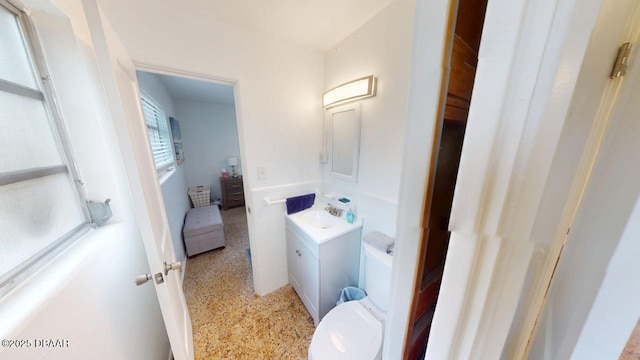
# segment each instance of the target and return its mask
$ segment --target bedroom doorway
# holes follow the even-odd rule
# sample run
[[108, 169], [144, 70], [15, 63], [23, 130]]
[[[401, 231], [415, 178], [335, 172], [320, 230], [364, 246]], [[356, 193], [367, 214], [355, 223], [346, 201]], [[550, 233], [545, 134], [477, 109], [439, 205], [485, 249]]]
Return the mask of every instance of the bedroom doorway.
[[[168, 122], [173, 125], [172, 138], [177, 161], [172, 169], [158, 176], [167, 215], [178, 259], [185, 259], [182, 286], [192, 325], [195, 358], [237, 357], [239, 353], [265, 353], [265, 357], [276, 358], [303, 357], [307, 351], [306, 343], [300, 339], [310, 339], [315, 328], [304, 306], [290, 286], [283, 287], [265, 296], [256, 296], [249, 235], [249, 212], [245, 206], [243, 169], [246, 170], [239, 131], [234, 89], [232, 85], [174, 76], [170, 73], [152, 71], [136, 71], [142, 97], [147, 96], [162, 107]], [[219, 205], [224, 230], [225, 246], [187, 257], [181, 234], [186, 212], [193, 206], [187, 192], [189, 187], [202, 185], [210, 186], [210, 203]], [[255, 332], [255, 328], [267, 328], [272, 330]], [[276, 348], [265, 344], [280, 344]], [[287, 336], [293, 332], [299, 336]]]
[[[182, 231], [186, 212], [195, 205], [188, 194], [190, 188], [201, 186], [209, 187], [209, 204], [218, 206], [224, 218], [229, 218], [228, 222], [247, 228], [246, 222], [244, 188], [242, 173], [243, 163], [242, 158], [234, 89], [232, 84], [204, 80], [200, 78], [177, 76], [171, 73], [144, 68], [136, 71], [141, 97], [156, 104], [166, 119], [166, 127], [169, 133], [171, 152], [176, 160], [166, 169], [159, 169], [158, 177], [176, 254], [176, 259], [181, 260], [187, 257], [183, 240]], [[248, 264], [251, 260], [248, 234], [244, 251]], [[156, 131], [147, 124], [149, 131]]]

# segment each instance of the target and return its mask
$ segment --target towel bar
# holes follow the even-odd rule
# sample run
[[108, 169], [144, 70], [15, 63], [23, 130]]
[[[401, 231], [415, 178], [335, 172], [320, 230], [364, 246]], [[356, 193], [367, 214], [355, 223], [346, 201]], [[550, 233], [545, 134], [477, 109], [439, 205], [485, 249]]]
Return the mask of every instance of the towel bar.
[[275, 204], [279, 203], [283, 203], [286, 202], [286, 199], [277, 200], [271, 201], [269, 197], [265, 197], [264, 200], [265, 205], [269, 206]]
[[[286, 197], [285, 199], [275, 200], [271, 200], [270, 197], [266, 197], [263, 199], [264, 201], [265, 206], [268, 206], [280, 203], [285, 203], [286, 201]], [[317, 191], [313, 192], [316, 196], [316, 198], [321, 194]]]

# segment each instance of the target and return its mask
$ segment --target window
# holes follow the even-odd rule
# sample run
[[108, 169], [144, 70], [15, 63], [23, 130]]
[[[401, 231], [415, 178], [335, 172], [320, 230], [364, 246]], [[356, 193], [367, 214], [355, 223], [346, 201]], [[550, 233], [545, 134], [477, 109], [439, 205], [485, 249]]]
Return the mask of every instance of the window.
[[38, 264], [59, 251], [74, 238], [88, 230], [89, 217], [83, 205], [85, 200], [71, 162], [70, 149], [65, 140], [65, 132], [56, 108], [48, 78], [38, 68], [44, 69], [44, 65], [36, 47], [37, 41], [27, 22], [26, 15], [0, 0], [0, 83], [0, 107], [2, 115], [0, 129], [0, 294], [6, 293], [21, 278], [29, 275]]
[[171, 137], [168, 126], [167, 118], [163, 109], [158, 103], [145, 93], [141, 93], [141, 102], [146, 124], [149, 139], [154, 160], [158, 174], [165, 173], [174, 162], [174, 153], [171, 140]]

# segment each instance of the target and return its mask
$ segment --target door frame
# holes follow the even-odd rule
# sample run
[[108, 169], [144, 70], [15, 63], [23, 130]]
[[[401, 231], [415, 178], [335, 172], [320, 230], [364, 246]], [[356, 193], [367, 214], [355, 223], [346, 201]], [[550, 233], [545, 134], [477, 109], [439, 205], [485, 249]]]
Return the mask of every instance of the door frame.
[[[248, 174], [246, 144], [244, 133], [243, 118], [240, 103], [240, 85], [238, 80], [217, 76], [213, 76], [200, 73], [146, 63], [133, 59], [134, 66], [138, 70], [158, 74], [185, 78], [199, 81], [230, 85], [233, 87], [234, 95], [234, 105], [235, 109], [240, 153], [242, 159], [241, 166], [242, 174]], [[251, 259], [251, 267], [252, 271], [254, 292], [259, 293], [260, 286], [259, 275], [257, 271], [259, 267], [258, 261], [259, 257], [258, 248], [254, 243], [253, 231], [248, 232], [250, 246], [252, 254]], [[250, 191], [245, 191], [250, 188], [249, 177], [243, 176], [246, 210], [249, 215], [250, 212], [248, 204], [251, 204]], [[247, 216], [247, 224], [249, 229], [253, 229], [253, 217]]]
[[[433, 123], [433, 129], [427, 181], [425, 183], [424, 206], [422, 216], [420, 243], [418, 247], [418, 257], [415, 270], [416, 274], [413, 289], [407, 328], [403, 348], [403, 359], [412, 358], [412, 341], [417, 342], [420, 338], [413, 338], [416, 334], [413, 329], [417, 322], [416, 309], [419, 303], [423, 273], [426, 259], [425, 252], [428, 246], [430, 233], [429, 221], [433, 200], [438, 161], [442, 138], [442, 131], [445, 121], [445, 111], [448, 94], [449, 83], [451, 76], [451, 64], [454, 47], [454, 39], [456, 35], [456, 26], [458, 22], [459, 0], [450, 0], [448, 9], [444, 48], [442, 55], [443, 70], [441, 74], [439, 101], [437, 112], [440, 116]], [[431, 330], [426, 330], [428, 334]]]
[[[438, 303], [433, 321], [426, 358], [499, 358], [506, 343], [526, 275], [526, 265], [535, 253], [529, 239], [574, 90], [591, 32], [594, 27], [602, 0], [577, 1], [571, 0], [489, 0], [479, 55], [478, 66], [450, 223], [451, 239]], [[412, 74], [399, 204], [396, 261], [415, 265], [393, 268], [392, 303], [385, 332], [384, 357], [400, 359], [408, 325], [408, 310], [413, 294], [421, 231], [420, 227], [433, 143], [423, 140], [433, 138], [432, 119], [438, 119], [440, 85], [432, 80], [441, 77], [443, 65], [433, 51], [445, 51], [448, 5], [418, 1], [416, 7]]]

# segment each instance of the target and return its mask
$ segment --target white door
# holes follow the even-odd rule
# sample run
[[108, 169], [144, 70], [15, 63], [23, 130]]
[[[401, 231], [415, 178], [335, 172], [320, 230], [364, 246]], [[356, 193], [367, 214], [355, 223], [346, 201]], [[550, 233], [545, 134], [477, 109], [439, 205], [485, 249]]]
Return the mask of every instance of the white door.
[[[548, 359], [564, 359], [575, 358], [576, 343], [585, 333], [584, 323], [590, 310], [613, 249], [620, 239], [620, 220], [630, 215], [621, 213], [625, 207], [615, 199], [626, 198], [634, 201], [637, 188], [615, 184], [621, 179], [633, 184], [632, 178], [619, 170], [637, 167], [637, 154], [640, 148], [629, 144], [637, 144], [637, 139], [623, 141], [625, 135], [637, 133], [637, 128], [628, 125], [637, 123], [638, 103], [638, 69], [637, 49], [640, 36], [640, 5], [637, 0], [620, 0], [613, 2], [603, 2], [597, 25], [592, 35], [578, 83], [583, 86], [575, 92], [570, 116], [591, 126], [590, 133], [583, 135], [587, 140], [582, 155], [584, 165], [576, 177], [580, 179], [572, 190], [576, 195], [573, 205], [565, 210], [569, 216], [561, 234], [550, 247], [549, 260], [538, 289], [538, 303], [534, 303], [528, 316], [527, 333], [520, 341], [520, 348], [513, 358]], [[633, 43], [629, 57], [632, 61], [626, 76], [609, 79], [620, 45], [627, 42]], [[599, 336], [588, 345], [592, 349], [604, 349], [597, 343], [607, 337]], [[580, 139], [579, 128], [574, 125], [571, 130], [574, 138]], [[608, 314], [621, 311], [617, 303]], [[603, 331], [610, 337], [614, 330], [610, 328]], [[623, 126], [628, 130], [622, 134], [616, 129]], [[609, 358], [600, 353], [593, 358]], [[605, 170], [604, 163], [612, 167]], [[613, 344], [609, 340], [608, 349]]]
[[137, 218], [153, 278], [150, 282], [154, 283], [174, 357], [178, 359], [193, 359], [193, 349], [192, 328], [180, 280], [179, 271], [165, 270], [165, 263], [170, 264], [176, 260], [160, 189], [146, 131], [146, 127], [142, 113], [135, 71], [132, 61], [106, 19], [103, 17], [95, 0], [84, 0], [83, 2], [97, 59], [99, 69], [108, 99], [126, 169], [129, 185], [133, 199]]

